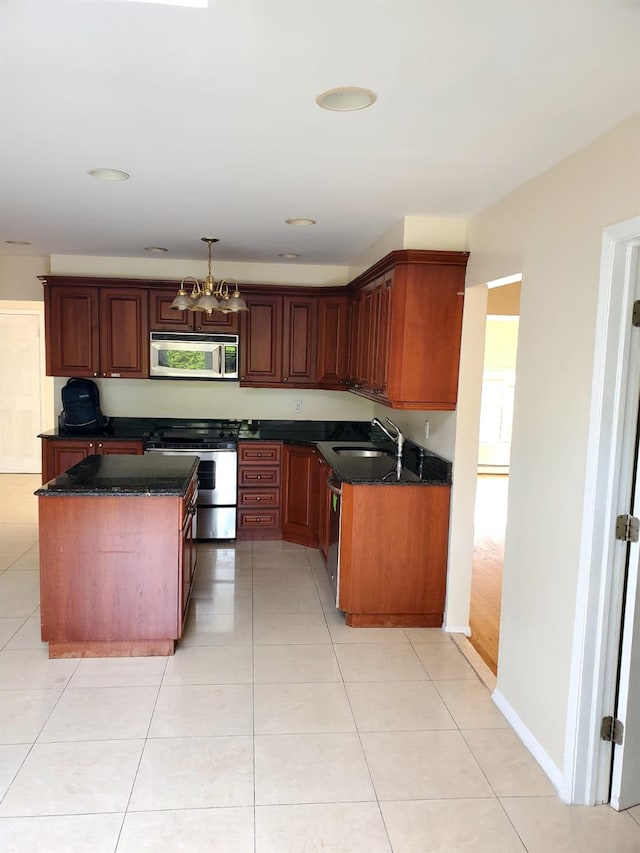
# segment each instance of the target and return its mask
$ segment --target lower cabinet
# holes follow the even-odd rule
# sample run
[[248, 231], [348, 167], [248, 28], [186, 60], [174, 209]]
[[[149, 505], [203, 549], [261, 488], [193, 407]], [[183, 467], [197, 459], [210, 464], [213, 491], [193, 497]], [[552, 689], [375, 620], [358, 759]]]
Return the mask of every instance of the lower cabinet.
[[39, 498], [39, 518], [41, 639], [49, 644], [49, 657], [105, 657], [173, 654], [176, 640], [181, 637], [195, 569], [195, 549], [193, 543], [193, 512], [198, 479], [194, 476], [184, 496], [117, 496], [49, 495]]
[[319, 520], [321, 471], [322, 458], [314, 446], [285, 444], [283, 451], [282, 535], [285, 540], [315, 548], [319, 548]]
[[280, 539], [282, 535], [280, 509], [282, 444], [278, 442], [247, 442], [239, 441], [238, 446], [238, 506], [237, 539]]
[[354, 627], [390, 626], [441, 627], [443, 619], [446, 584], [450, 490], [449, 485], [415, 486], [354, 485], [343, 483], [341, 490], [340, 549], [338, 588], [338, 607], [346, 612], [346, 624]]
[[110, 455], [114, 454], [135, 455], [142, 455], [144, 451], [143, 442], [130, 440], [114, 440], [80, 437], [71, 439], [42, 439], [42, 478], [45, 483], [61, 474], [90, 455]]

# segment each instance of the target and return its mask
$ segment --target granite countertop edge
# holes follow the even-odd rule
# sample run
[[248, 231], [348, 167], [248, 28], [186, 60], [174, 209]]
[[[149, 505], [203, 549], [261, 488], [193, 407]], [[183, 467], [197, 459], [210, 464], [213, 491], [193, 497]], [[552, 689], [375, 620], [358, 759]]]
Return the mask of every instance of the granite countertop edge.
[[[394, 445], [376, 428], [368, 422], [352, 421], [254, 421], [243, 421], [238, 438], [239, 442], [270, 441], [316, 447], [330, 467], [336, 479], [343, 483], [355, 485], [391, 485], [450, 486], [452, 482], [452, 464], [447, 460], [407, 439], [400, 474], [394, 474], [395, 457], [393, 453]], [[85, 434], [62, 432], [56, 428], [39, 434], [43, 440], [81, 440], [144, 441], [152, 434], [158, 422], [170, 420], [183, 424], [185, 419], [129, 418], [112, 418], [107, 429], [99, 433]], [[371, 445], [388, 449], [391, 455], [376, 460], [342, 457], [332, 451], [332, 447], [338, 444]], [[147, 490], [124, 490], [120, 492], [89, 490], [86, 494], [147, 494]], [[161, 495], [160, 491], [153, 490], [152, 495]], [[177, 493], [170, 490], [167, 494]]]

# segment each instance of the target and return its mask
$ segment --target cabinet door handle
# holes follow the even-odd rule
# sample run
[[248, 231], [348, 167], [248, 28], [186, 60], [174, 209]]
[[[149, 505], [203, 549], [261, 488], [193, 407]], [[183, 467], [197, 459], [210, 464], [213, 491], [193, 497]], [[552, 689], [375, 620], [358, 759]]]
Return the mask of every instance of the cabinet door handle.
[[98, 377], [99, 375], [99, 373], [94, 371], [93, 374], [94, 377]]
[[288, 381], [288, 377], [283, 377], [283, 382], [287, 382]]
[[103, 446], [103, 443], [98, 443], [97, 447], [98, 446], [100, 448], [104, 447]]
[[94, 443], [92, 442], [90, 442], [88, 446], [90, 447], [88, 448], [92, 448], [94, 447]]

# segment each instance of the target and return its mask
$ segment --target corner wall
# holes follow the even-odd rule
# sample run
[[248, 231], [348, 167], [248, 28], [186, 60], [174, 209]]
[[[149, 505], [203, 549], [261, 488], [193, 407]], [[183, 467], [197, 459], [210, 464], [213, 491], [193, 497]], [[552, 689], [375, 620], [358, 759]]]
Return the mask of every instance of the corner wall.
[[[523, 279], [504, 576], [497, 694], [552, 764], [562, 769], [580, 541], [594, 351], [594, 334], [603, 228], [638, 214], [640, 207], [640, 115], [635, 115], [578, 153], [532, 181], [470, 221], [469, 230], [470, 261], [466, 285], [481, 284], [522, 271]], [[476, 471], [459, 469], [458, 442], [456, 446], [456, 474], [470, 482]], [[458, 438], [469, 446], [478, 439], [468, 432]]]

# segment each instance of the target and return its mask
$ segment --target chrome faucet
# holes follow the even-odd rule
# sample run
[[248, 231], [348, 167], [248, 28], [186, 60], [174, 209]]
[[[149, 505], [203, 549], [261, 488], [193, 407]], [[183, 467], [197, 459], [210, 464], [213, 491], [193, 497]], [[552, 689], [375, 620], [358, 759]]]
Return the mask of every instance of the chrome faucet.
[[396, 455], [399, 460], [402, 457], [404, 440], [404, 437], [399, 427], [388, 418], [385, 418], [386, 422], [395, 430], [395, 435], [390, 432], [381, 422], [379, 419], [374, 417], [371, 422], [372, 426], [378, 426], [388, 437], [392, 441], [396, 444]]

